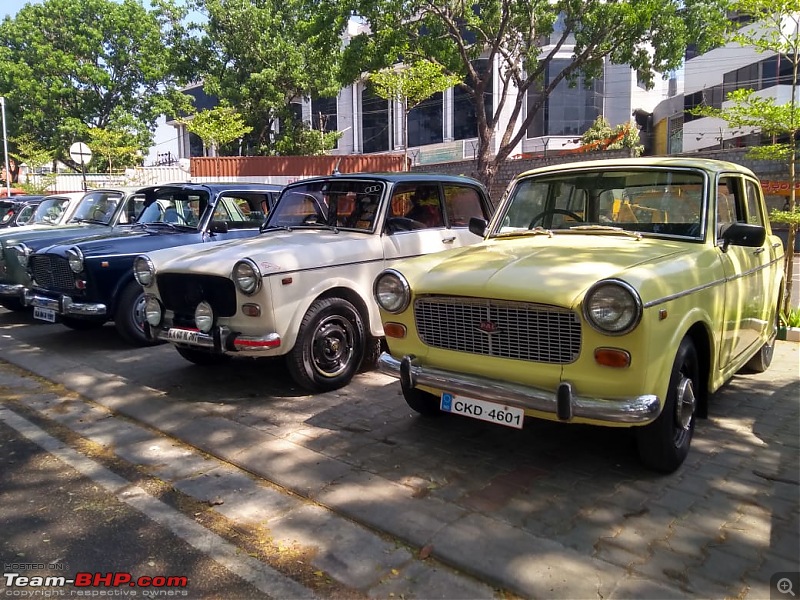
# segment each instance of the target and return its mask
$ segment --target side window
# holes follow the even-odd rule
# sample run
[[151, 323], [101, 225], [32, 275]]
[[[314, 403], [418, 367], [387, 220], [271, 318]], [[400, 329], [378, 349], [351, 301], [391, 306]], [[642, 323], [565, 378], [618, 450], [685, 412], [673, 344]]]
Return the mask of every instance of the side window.
[[403, 229], [420, 229], [440, 227], [444, 227], [444, 221], [441, 201], [437, 185], [420, 183], [406, 186], [398, 186], [393, 195], [391, 203], [391, 216], [404, 220], [405, 225], [399, 226]]
[[730, 224], [743, 220], [740, 205], [735, 177], [723, 177], [718, 181], [716, 198], [717, 204], [717, 232], [719, 236]]
[[214, 209], [212, 220], [219, 221], [240, 221], [244, 220], [244, 216], [241, 213], [237, 214], [238, 210], [235, 203], [231, 198], [225, 197], [221, 197], [217, 203]]
[[751, 224], [764, 226], [764, 216], [762, 212], [762, 206], [760, 192], [760, 188], [752, 180], [746, 180], [745, 188], [745, 192], [747, 211], [747, 222]]
[[468, 187], [452, 185], [444, 185], [444, 191], [445, 205], [448, 222], [451, 227], [467, 227], [471, 217], [478, 217], [486, 219], [490, 216], [486, 214], [485, 210], [481, 203], [480, 195], [476, 189]]

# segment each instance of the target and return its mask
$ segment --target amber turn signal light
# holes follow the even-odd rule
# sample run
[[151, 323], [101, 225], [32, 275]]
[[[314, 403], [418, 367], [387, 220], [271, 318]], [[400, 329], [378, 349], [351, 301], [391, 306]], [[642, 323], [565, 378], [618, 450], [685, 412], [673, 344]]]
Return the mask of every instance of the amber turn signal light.
[[405, 326], [401, 324], [395, 323], [386, 323], [384, 326], [384, 333], [386, 337], [399, 338], [405, 338], [407, 330]]
[[612, 348], [596, 348], [594, 354], [595, 360], [597, 364], [614, 368], [626, 368], [630, 366], [631, 358], [630, 354], [623, 350]]

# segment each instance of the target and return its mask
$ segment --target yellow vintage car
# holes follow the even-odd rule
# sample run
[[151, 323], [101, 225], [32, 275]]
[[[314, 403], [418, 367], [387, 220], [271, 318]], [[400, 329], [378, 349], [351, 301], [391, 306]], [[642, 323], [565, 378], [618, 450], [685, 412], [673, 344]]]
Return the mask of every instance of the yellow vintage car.
[[389, 350], [381, 355], [378, 369], [399, 379], [408, 406], [426, 416], [444, 411], [520, 429], [528, 417], [604, 426], [634, 427], [641, 462], [659, 472], [673, 472], [687, 457], [697, 416], [705, 416], [710, 395], [740, 370], [765, 371], [771, 362], [783, 289], [783, 242], [772, 234], [759, 181], [751, 171], [733, 163], [689, 158], [649, 158], [594, 161], [550, 166], [523, 173], [513, 181], [490, 222], [473, 219], [469, 228], [485, 238], [476, 245], [405, 260], [380, 272], [373, 285]]

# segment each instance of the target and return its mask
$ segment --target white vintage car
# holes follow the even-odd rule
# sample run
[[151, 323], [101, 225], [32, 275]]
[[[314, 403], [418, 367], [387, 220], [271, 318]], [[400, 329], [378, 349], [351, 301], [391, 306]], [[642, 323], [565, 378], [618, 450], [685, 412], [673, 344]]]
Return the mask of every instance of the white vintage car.
[[173, 343], [183, 358], [200, 365], [214, 364], [231, 357], [286, 357], [289, 371], [297, 383], [312, 391], [334, 390], [348, 383], [364, 361], [377, 359], [377, 342], [383, 335], [378, 309], [372, 297], [372, 284], [377, 274], [398, 260], [479, 242], [482, 238], [468, 230], [470, 217], [489, 218], [493, 210], [486, 189], [473, 179], [456, 176], [401, 173], [342, 175], [308, 179], [286, 187], [257, 238], [162, 250], [137, 257], [133, 273], [146, 292], [145, 312], [150, 337]]

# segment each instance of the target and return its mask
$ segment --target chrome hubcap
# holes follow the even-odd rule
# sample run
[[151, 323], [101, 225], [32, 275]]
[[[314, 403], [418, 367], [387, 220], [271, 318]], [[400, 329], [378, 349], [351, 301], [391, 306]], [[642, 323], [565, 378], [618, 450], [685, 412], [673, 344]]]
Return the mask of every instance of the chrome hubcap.
[[351, 325], [347, 320], [337, 316], [331, 316], [322, 321], [316, 330], [311, 350], [313, 364], [316, 371], [322, 376], [331, 378], [339, 375], [347, 369], [354, 353], [354, 337]]
[[676, 446], [681, 444], [685, 436], [689, 434], [693, 416], [695, 411], [697, 401], [693, 386], [693, 383], [691, 379], [682, 375], [677, 387], [677, 392], [675, 408], [675, 419], [676, 427], [675, 438]]

